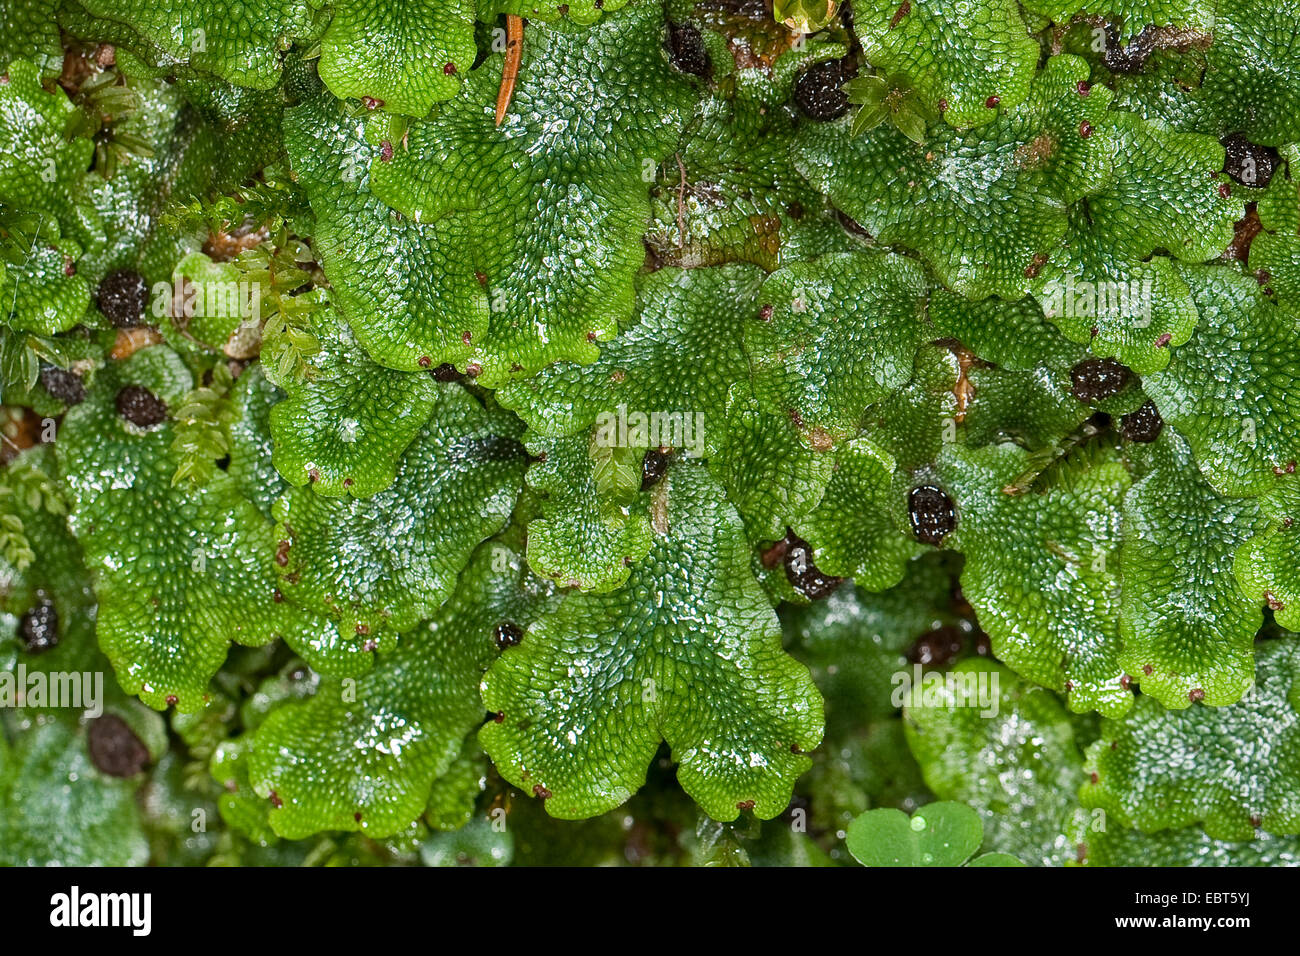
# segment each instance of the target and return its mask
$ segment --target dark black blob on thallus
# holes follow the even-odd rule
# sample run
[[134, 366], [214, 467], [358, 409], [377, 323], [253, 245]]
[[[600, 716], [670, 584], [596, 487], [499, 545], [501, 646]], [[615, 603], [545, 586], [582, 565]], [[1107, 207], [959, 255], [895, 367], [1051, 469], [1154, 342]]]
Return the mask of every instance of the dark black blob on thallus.
[[92, 720], [88, 729], [87, 744], [92, 763], [103, 773], [117, 777], [131, 777], [143, 770], [149, 760], [149, 753], [144, 744], [125, 721], [117, 715], [109, 713]]
[[27, 651], [33, 654], [42, 653], [56, 646], [59, 641], [59, 620], [57, 611], [53, 603], [44, 594], [39, 594], [37, 603], [21, 616], [19, 630]]
[[1163, 419], [1154, 403], [1149, 400], [1134, 412], [1121, 416], [1119, 429], [1122, 436], [1129, 441], [1141, 443], [1151, 443], [1157, 439], [1163, 428]]
[[820, 122], [832, 121], [844, 115], [849, 107], [848, 95], [842, 87], [857, 71], [842, 60], [829, 60], [816, 64], [803, 73], [796, 82], [794, 93], [795, 102], [807, 117]]
[[139, 273], [123, 269], [108, 274], [101, 282], [97, 291], [97, 304], [100, 310], [109, 320], [116, 328], [128, 328], [138, 326], [142, 324], [148, 302], [148, 287], [145, 280]]
[[1118, 31], [1115, 26], [1108, 24], [1105, 28], [1105, 47], [1102, 59], [1105, 67], [1113, 73], [1132, 74], [1141, 72], [1155, 47], [1156, 31], [1149, 25], [1123, 45], [1120, 41]]
[[807, 542], [788, 531], [785, 539], [786, 543], [783, 559], [784, 568], [788, 579], [793, 587], [810, 600], [817, 600], [826, 597], [835, 591], [843, 582], [843, 578], [828, 575], [820, 571], [813, 562], [812, 548]]
[[510, 621], [503, 621], [494, 628], [493, 639], [498, 649], [502, 650], [519, 644], [523, 637], [523, 632], [519, 625]]
[[711, 63], [701, 33], [693, 24], [687, 23], [680, 24], [670, 23], [668, 27], [668, 49], [670, 61], [674, 67], [684, 73], [706, 78], [711, 72]]
[[947, 493], [937, 486], [925, 485], [912, 489], [909, 495], [909, 517], [915, 538], [920, 542], [939, 546], [945, 536], [955, 529], [957, 521], [955, 505]]
[[1274, 147], [1255, 145], [1243, 133], [1235, 132], [1227, 135], [1220, 141], [1226, 150], [1223, 171], [1239, 183], [1248, 187], [1263, 188], [1268, 186], [1280, 160], [1278, 150]]
[[144, 386], [132, 384], [120, 389], [116, 397], [116, 409], [122, 417], [136, 426], [146, 428], [159, 424], [165, 420], [167, 415], [167, 408], [165, 403]]
[[659, 482], [665, 475], [669, 461], [667, 456], [657, 449], [648, 449], [645, 454], [642, 461], [642, 475], [641, 490], [647, 490]]
[[1128, 385], [1132, 378], [1132, 373], [1127, 367], [1111, 358], [1091, 358], [1077, 364], [1071, 370], [1072, 392], [1077, 399], [1088, 404], [1093, 404], [1118, 394]]
[[942, 667], [952, 662], [962, 651], [965, 646], [966, 634], [956, 625], [941, 625], [919, 636], [908, 649], [905, 655], [910, 662], [931, 666]]
[[464, 377], [462, 375], [453, 363], [443, 363], [436, 367], [430, 370], [430, 374], [435, 380], [443, 382], [451, 382], [458, 381]]
[[40, 372], [40, 382], [51, 396], [69, 406], [80, 404], [86, 398], [86, 390], [82, 377], [75, 372], [52, 365], [45, 365]]

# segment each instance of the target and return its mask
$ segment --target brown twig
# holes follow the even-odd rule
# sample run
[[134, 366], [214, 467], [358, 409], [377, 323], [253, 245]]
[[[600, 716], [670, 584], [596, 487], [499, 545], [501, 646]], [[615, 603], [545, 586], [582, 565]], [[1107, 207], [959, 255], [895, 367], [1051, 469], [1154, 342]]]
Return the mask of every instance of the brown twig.
[[516, 15], [507, 15], [507, 41], [502, 78], [496, 105], [495, 126], [500, 126], [510, 103], [519, 69], [522, 51], [523, 21], [521, 17]]

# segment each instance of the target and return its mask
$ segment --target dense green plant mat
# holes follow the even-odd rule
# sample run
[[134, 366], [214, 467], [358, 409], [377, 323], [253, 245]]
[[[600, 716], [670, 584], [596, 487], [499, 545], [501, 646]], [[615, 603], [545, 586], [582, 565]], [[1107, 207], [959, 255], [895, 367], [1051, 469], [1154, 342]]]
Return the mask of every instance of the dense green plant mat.
[[0, 0], [0, 865], [1300, 865], [1300, 166], [1300, 4], [1241, 0], [714, 2]]

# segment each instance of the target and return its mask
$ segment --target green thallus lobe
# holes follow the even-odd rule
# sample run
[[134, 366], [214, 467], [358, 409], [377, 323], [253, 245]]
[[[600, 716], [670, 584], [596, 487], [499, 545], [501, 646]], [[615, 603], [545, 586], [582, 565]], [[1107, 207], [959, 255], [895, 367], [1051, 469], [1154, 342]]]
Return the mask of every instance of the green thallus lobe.
[[[1296, 577], [1300, 432], [1295, 159], [1294, 0], [1258, 12], [1243, 2], [1130, 4], [1114, 10], [1045, 2], [780, 4], [773, 21], [661, 3], [297, 5], [230, 10], [195, 1], [19, 3], [0, 26], [0, 398], [10, 410], [0, 482], [0, 635], [4, 667], [113, 670], [112, 723], [0, 718], [0, 804], [45, 791], [63, 812], [0, 833], [11, 863], [264, 859], [276, 842], [359, 831], [384, 847], [280, 844], [284, 854], [446, 858], [430, 827], [453, 826], [524, 798], [535, 830], [623, 806], [696, 842], [652, 851], [657, 859], [813, 859], [994, 865], [1160, 859], [1293, 860], [1298, 823], [1288, 763]], [[889, 701], [889, 681], [916, 640], [975, 629], [996, 661], [927, 658], [927, 665], [999, 681], [996, 714], [976, 719], [956, 680], [939, 700]], [[255, 283], [263, 315], [155, 314], [152, 288]], [[182, 775], [209, 799], [222, 835], [188, 847], [164, 807]], [[513, 92], [496, 120], [507, 49], [492, 36], [498, 14], [530, 18]], [[810, 797], [816, 832], [735, 824], [784, 814]], [[521, 830], [477, 854], [538, 858]], [[1100, 50], [1077, 25], [1111, 14]], [[1176, 754], [1223, 754], [1203, 773]]]

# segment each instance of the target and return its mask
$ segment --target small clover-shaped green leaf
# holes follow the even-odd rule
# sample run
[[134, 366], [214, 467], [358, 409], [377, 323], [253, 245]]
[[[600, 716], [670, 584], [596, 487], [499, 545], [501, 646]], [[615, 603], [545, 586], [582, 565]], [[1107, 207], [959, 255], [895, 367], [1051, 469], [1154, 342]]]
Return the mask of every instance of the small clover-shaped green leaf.
[[964, 804], [944, 801], [926, 805], [909, 817], [900, 810], [889, 808], [870, 810], [858, 817], [849, 825], [845, 839], [848, 848], [858, 862], [868, 867], [903, 866], [957, 867], [966, 863], [979, 848], [983, 838], [983, 826], [978, 813]]

